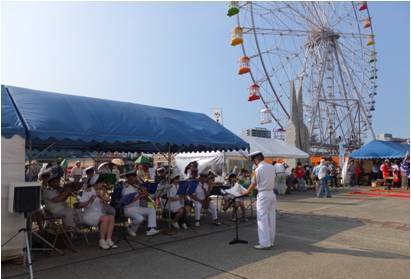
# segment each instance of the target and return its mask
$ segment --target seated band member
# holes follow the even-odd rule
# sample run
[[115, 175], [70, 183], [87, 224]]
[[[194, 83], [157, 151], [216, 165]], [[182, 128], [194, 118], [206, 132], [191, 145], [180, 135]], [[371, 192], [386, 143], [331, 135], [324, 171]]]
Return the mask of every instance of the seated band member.
[[88, 187], [88, 183], [90, 179], [94, 176], [95, 172], [94, 167], [91, 167], [91, 166], [85, 169], [85, 175], [80, 181], [82, 184], [83, 189], [87, 189]]
[[[238, 198], [240, 199], [236, 199], [236, 201], [233, 205], [232, 217], [232, 221], [236, 221], [235, 216], [237, 216], [236, 211], [237, 213], [238, 208], [240, 208], [242, 213], [242, 220], [243, 222], [247, 221], [246, 216], [244, 203], [242, 198]], [[232, 173], [231, 173], [228, 178], [228, 186], [231, 186], [230, 189], [234, 189], [233, 188], [238, 186], [237, 178], [236, 174]], [[225, 197], [224, 202], [225, 203], [229, 202], [228, 201]], [[238, 192], [239, 190], [238, 188], [238, 190], [236, 189]]]
[[217, 215], [217, 209], [214, 201], [209, 199], [209, 195], [212, 189], [208, 183], [207, 184], [208, 178], [208, 173], [201, 173], [199, 177], [199, 183], [197, 186], [195, 192], [189, 197], [194, 201], [195, 213], [195, 226], [198, 227], [200, 226], [200, 220], [201, 210], [203, 207], [208, 209], [212, 213], [213, 224], [220, 225]]
[[112, 240], [112, 235], [114, 227], [114, 216], [107, 214], [104, 209], [104, 205], [107, 201], [104, 195], [103, 179], [100, 175], [96, 174], [90, 179], [89, 183], [88, 188], [84, 190], [79, 200], [78, 208], [85, 208], [83, 217], [84, 223], [91, 226], [99, 226], [100, 236], [99, 245], [101, 249], [117, 248], [117, 247]]
[[140, 206], [140, 200], [148, 196], [148, 191], [144, 188], [139, 186], [138, 183], [137, 175], [135, 170], [130, 170], [125, 173], [121, 174], [126, 176], [126, 181], [123, 186], [122, 195], [123, 197], [130, 194], [135, 194], [135, 195], [131, 202], [124, 207], [124, 212], [125, 216], [132, 219], [132, 223], [127, 229], [129, 236], [135, 236], [141, 223], [144, 221], [144, 217], [148, 217], [148, 229], [146, 233], [147, 236], [152, 236], [157, 234], [160, 232], [156, 228], [156, 212], [154, 208], [149, 208]]
[[68, 207], [68, 205], [66, 201], [70, 195], [70, 192], [66, 191], [61, 187], [60, 182], [61, 177], [58, 173], [54, 172], [50, 169], [43, 172], [44, 176], [46, 171], [49, 173], [46, 190], [44, 188], [43, 195], [43, 201], [45, 205], [46, 210], [54, 216], [58, 217], [62, 217], [65, 226], [71, 228], [75, 228], [74, 217], [74, 210]]
[[199, 165], [197, 161], [192, 161], [186, 166], [184, 172], [186, 180], [187, 179], [196, 179], [198, 175], [198, 167]]
[[177, 195], [179, 187], [180, 177], [179, 173], [175, 171], [171, 176], [171, 181], [170, 179], [171, 184], [167, 191], [167, 199], [168, 197], [167, 206], [168, 210], [174, 215], [172, 222], [172, 226], [177, 229], [180, 229], [180, 224], [183, 229], [187, 230], [186, 215], [184, 205], [185, 205], [184, 200], [184, 196]]

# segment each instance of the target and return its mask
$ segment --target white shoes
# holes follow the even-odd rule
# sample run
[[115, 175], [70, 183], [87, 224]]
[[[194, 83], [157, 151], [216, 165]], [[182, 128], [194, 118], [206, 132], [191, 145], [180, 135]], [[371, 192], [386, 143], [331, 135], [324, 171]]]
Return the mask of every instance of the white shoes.
[[118, 247], [111, 239], [107, 239], [109, 240], [106, 240], [107, 245], [111, 248], [114, 249], [118, 248]]
[[172, 226], [176, 229], [180, 229], [180, 227], [178, 223], [176, 222], [172, 222]]
[[102, 239], [100, 239], [99, 242], [99, 247], [105, 250], [110, 249], [110, 247], [107, 243], [106, 240]]
[[195, 227], [200, 227], [200, 222], [199, 221], [195, 221]]
[[271, 248], [273, 246], [264, 246], [257, 244], [259, 245], [254, 245], [254, 249], [261, 250], [267, 250]]
[[136, 237], [136, 233], [129, 225], [127, 228], [127, 232], [130, 236], [135, 237]]
[[182, 228], [185, 230], [189, 229], [188, 228], [186, 223], [182, 223]]
[[160, 231], [154, 228], [152, 228], [146, 232], [146, 236], [152, 236], [157, 235]]

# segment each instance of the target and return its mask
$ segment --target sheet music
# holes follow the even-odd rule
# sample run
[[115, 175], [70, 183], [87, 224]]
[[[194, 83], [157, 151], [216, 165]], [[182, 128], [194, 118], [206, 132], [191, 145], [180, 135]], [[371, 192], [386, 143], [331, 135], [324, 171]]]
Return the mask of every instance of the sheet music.
[[238, 197], [243, 195], [242, 191], [243, 192], [247, 190], [247, 189], [238, 183], [237, 182], [234, 186], [229, 189], [225, 190], [224, 190], [226, 194], [230, 195], [234, 197]]

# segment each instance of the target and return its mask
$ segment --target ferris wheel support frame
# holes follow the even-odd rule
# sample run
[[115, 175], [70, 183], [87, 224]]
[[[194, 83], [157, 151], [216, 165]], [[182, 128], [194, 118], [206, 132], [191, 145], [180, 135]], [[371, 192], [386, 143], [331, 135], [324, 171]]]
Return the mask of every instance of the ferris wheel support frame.
[[[321, 63], [320, 77], [318, 81], [317, 87], [317, 91], [315, 97], [315, 107], [313, 113], [312, 111], [313, 119], [311, 119], [310, 128], [310, 137], [313, 133], [314, 129], [315, 120], [317, 116], [317, 110], [318, 112], [319, 123], [321, 120], [319, 105], [319, 101], [322, 88], [323, 87], [319, 85], [321, 84], [322, 86], [325, 70], [326, 65], [326, 61], [328, 54], [327, 52], [326, 54], [323, 58], [323, 60]], [[322, 135], [321, 128], [322, 126], [320, 122], [320, 140], [322, 140]], [[327, 43], [326, 51], [327, 49], [328, 51], [329, 45]]]
[[[344, 81], [343, 75], [342, 74], [342, 70], [339, 57], [338, 58], [337, 45], [336, 47], [337, 42], [335, 42], [334, 53], [336, 59], [338, 70], [339, 75], [343, 91], [344, 97], [346, 100], [346, 105], [349, 106], [348, 95]], [[352, 117], [351, 113], [349, 113], [349, 117], [351, 126], [353, 127], [354, 125], [354, 121]]]
[[[355, 84], [352, 77], [351, 73], [348, 69], [344, 56], [342, 56], [342, 61], [346, 72], [352, 84], [357, 97], [359, 102], [360, 108], [361, 106], [361, 111], [363, 114], [364, 119], [367, 125], [368, 129], [370, 129], [372, 136], [375, 141], [376, 137], [374, 130], [368, 120], [368, 117], [364, 108], [361, 97]], [[340, 54], [341, 56], [341, 50], [338, 45], [337, 48], [337, 50]]]

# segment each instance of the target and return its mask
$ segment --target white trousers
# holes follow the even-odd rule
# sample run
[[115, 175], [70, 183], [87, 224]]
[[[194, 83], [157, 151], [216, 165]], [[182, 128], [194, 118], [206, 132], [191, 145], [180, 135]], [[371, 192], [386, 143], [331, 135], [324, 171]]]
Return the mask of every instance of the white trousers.
[[275, 187], [273, 188], [277, 189], [277, 190], [280, 195], [284, 195], [286, 193], [287, 187], [285, 181], [286, 183], [286, 177], [284, 173], [278, 173], [275, 178]]
[[140, 224], [144, 221], [144, 217], [147, 217], [148, 221], [148, 227], [152, 228], [156, 227], [156, 212], [154, 208], [138, 207], [130, 207], [124, 209], [125, 216], [131, 218], [133, 226], [132, 225], [133, 230], [137, 231]]
[[273, 191], [262, 191], [258, 192], [256, 205], [257, 213], [258, 236], [260, 245], [266, 247], [274, 245], [276, 228], [276, 197]]
[[[211, 213], [212, 215], [212, 219], [215, 220], [218, 218], [217, 215], [217, 209], [215, 204], [214, 201], [210, 201], [209, 204], [208, 209]], [[200, 220], [201, 211], [202, 207], [202, 203], [196, 201], [194, 202], [195, 212], [195, 220]]]

